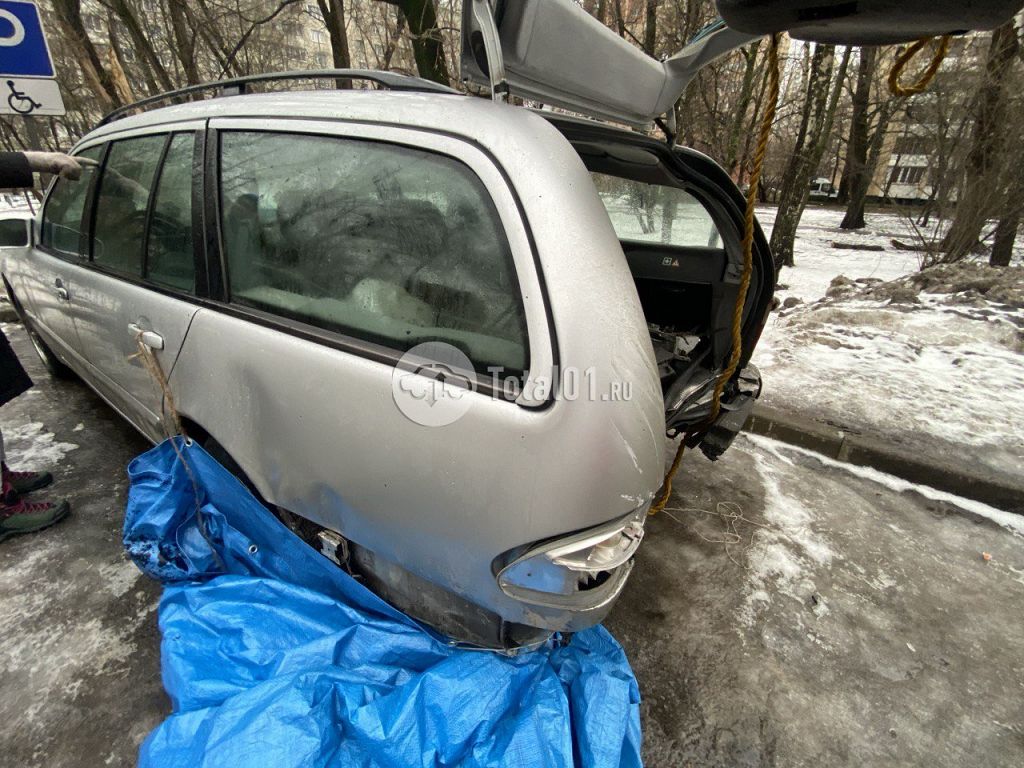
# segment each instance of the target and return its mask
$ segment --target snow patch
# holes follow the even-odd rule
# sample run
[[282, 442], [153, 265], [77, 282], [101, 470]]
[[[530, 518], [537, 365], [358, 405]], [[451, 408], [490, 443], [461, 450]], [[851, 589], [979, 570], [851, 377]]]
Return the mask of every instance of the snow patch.
[[827, 466], [845, 471], [858, 477], [872, 481], [898, 493], [913, 491], [933, 501], [948, 503], [973, 514], [984, 517], [1000, 525], [1016, 535], [1024, 537], [1024, 516], [1004, 511], [983, 503], [896, 477], [869, 467], [847, 464], [801, 447], [782, 443], [766, 437], [745, 433], [744, 438], [774, 457], [787, 462], [791, 461], [783, 454], [783, 450], [812, 458]]
[[129, 560], [125, 559], [114, 563], [104, 563], [97, 567], [96, 572], [102, 579], [104, 588], [116, 597], [120, 597], [133, 589], [138, 579], [142, 576], [142, 572]]
[[76, 444], [58, 441], [53, 433], [46, 432], [42, 422], [30, 422], [17, 426], [5, 428], [3, 434], [9, 467], [16, 470], [38, 470], [60, 464], [67, 453], [78, 448]]
[[[752, 627], [760, 614], [773, 604], [773, 594], [782, 594], [804, 604], [816, 591], [812, 575], [815, 567], [829, 567], [834, 554], [825, 539], [814, 531], [812, 525], [816, 518], [811, 510], [795, 497], [783, 491], [778, 471], [761, 453], [751, 452], [755, 465], [760, 476], [765, 495], [764, 516], [767, 525], [754, 533], [751, 547], [747, 550], [748, 581], [744, 605], [739, 619], [748, 627]], [[828, 614], [827, 609], [816, 614], [820, 618]], [[781, 461], [791, 464], [784, 456]]]
[[992, 304], [980, 308], [940, 304], [938, 298], [923, 294], [921, 307], [894, 307], [881, 302], [853, 300], [799, 308], [769, 323], [753, 358], [762, 371], [767, 401], [782, 407], [808, 408], [848, 425], [882, 429], [887, 434], [928, 435], [975, 448], [977, 460], [999, 471], [1024, 475], [1024, 444], [1020, 425], [1024, 423], [1024, 312]]

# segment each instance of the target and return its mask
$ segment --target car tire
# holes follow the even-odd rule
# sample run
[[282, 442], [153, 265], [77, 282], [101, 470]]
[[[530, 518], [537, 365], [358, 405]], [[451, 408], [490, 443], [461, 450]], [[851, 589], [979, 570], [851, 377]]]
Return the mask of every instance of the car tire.
[[29, 319], [25, 317], [23, 313], [19, 312], [26, 332], [35, 350], [44, 366], [53, 377], [64, 380], [70, 380], [78, 378], [77, 374], [57, 357], [35, 329]]
[[52, 376], [59, 379], [69, 380], [78, 378], [77, 374], [57, 357], [35, 329], [31, 321], [27, 316], [19, 300], [14, 294], [12, 288], [4, 275], [3, 285], [10, 303], [14, 309], [43, 365]]

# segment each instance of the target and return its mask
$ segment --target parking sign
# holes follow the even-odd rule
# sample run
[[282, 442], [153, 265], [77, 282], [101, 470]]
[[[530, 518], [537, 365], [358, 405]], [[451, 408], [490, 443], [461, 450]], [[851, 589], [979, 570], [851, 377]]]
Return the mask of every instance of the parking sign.
[[37, 5], [26, 0], [0, 0], [0, 114], [31, 115], [63, 115], [65, 110], [55, 78], [55, 72]]
[[54, 78], [54, 69], [44, 34], [38, 9], [34, 3], [17, 0], [0, 0], [0, 75], [10, 75], [28, 77]]

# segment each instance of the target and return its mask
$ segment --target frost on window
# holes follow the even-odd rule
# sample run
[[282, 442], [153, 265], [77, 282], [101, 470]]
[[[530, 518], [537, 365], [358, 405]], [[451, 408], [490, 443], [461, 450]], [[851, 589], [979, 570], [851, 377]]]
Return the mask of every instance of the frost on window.
[[697, 199], [682, 189], [643, 182], [595, 172], [590, 174], [620, 240], [656, 243], [678, 247], [721, 247], [720, 235], [709, 213]]
[[509, 249], [494, 206], [478, 178], [461, 163], [434, 153], [382, 143], [293, 134], [227, 132], [221, 138], [221, 216], [232, 301], [404, 350], [425, 341], [443, 341], [459, 347], [481, 371], [493, 364], [520, 372], [527, 366], [525, 322]]

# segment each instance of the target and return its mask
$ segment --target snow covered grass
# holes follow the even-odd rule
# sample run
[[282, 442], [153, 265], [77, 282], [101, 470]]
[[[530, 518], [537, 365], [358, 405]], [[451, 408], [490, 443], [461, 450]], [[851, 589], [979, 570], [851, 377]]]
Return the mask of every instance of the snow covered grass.
[[[778, 290], [780, 301], [793, 295], [807, 302], [823, 298], [832, 279], [840, 274], [852, 279], [875, 278], [888, 281], [916, 271], [920, 268], [921, 253], [896, 249], [890, 243], [894, 239], [909, 243], [918, 243], [918, 235], [909, 215], [902, 212], [868, 213], [866, 217], [867, 227], [862, 230], [843, 230], [838, 227], [843, 217], [843, 210], [809, 205], [802, 216], [795, 243], [794, 256], [795, 267], [783, 269], [778, 282], [787, 288]], [[769, 239], [776, 212], [775, 206], [758, 206], [757, 216]], [[832, 242], [885, 247], [884, 252], [832, 248]], [[1019, 237], [1014, 250], [1016, 264], [1024, 258], [1024, 238]], [[936, 236], [935, 224], [921, 232], [928, 239]]]
[[[962, 450], [962, 455], [948, 457], [950, 461], [977, 462], [995, 472], [1024, 477], [1024, 312], [977, 298], [971, 303], [951, 302], [948, 296], [920, 294], [917, 303], [897, 304], [855, 296], [820, 301], [830, 281], [838, 275], [892, 279], [917, 270], [916, 255], [898, 251], [872, 252], [832, 249], [831, 239], [851, 240], [849, 233], [836, 234], [841, 211], [814, 208], [805, 214], [795, 253], [796, 268], [783, 269], [779, 282], [790, 287], [778, 296], [799, 296], [805, 303], [771, 316], [752, 361], [762, 369], [766, 402], [851, 429], [891, 437], [911, 448]], [[903, 219], [890, 214], [874, 214], [868, 221], [883, 220], [862, 236], [865, 242], [887, 241]]]

